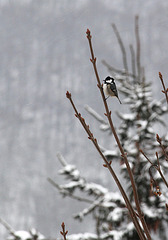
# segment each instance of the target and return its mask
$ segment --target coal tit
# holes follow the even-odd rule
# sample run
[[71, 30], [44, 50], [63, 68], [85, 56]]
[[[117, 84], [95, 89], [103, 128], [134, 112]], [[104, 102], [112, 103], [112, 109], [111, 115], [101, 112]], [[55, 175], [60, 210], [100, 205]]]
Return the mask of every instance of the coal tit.
[[109, 76], [104, 80], [102, 81], [104, 81], [103, 88], [105, 95], [109, 96], [107, 97], [106, 99], [110, 96], [113, 97], [113, 96], [117, 97], [121, 105], [121, 102], [118, 96], [118, 93], [114, 79], [115, 78], [113, 78]]

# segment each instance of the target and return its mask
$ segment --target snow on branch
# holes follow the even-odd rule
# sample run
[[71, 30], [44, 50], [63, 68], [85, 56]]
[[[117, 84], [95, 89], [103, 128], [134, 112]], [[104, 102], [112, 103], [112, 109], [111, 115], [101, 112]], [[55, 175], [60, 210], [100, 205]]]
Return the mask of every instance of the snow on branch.
[[95, 118], [95, 119], [101, 123], [100, 128], [101, 130], [106, 131], [110, 129], [110, 125], [106, 122], [108, 121], [106, 121], [93, 109], [89, 106], [87, 105], [85, 105], [85, 110]]
[[98, 184], [92, 183], [88, 183], [84, 178], [80, 176], [80, 173], [76, 166], [68, 164], [64, 160], [63, 168], [60, 170], [59, 171], [60, 174], [65, 176], [69, 181], [68, 183], [61, 185], [62, 184], [57, 184], [55, 181], [50, 178], [48, 178], [48, 181], [55, 187], [56, 187], [63, 196], [68, 196], [76, 199], [82, 201], [82, 199], [86, 202], [87, 202], [91, 203], [92, 201], [74, 195], [74, 193], [77, 189], [81, 191], [87, 193], [85, 194], [91, 195], [95, 197], [99, 197], [104, 196], [104, 194], [108, 192], [108, 190], [102, 186]]
[[[58, 189], [60, 193], [64, 196], [68, 196], [74, 199], [85, 202], [89, 203], [89, 206], [85, 208], [79, 213], [74, 215], [74, 219], [75, 218], [79, 220], [83, 220], [83, 218], [89, 214], [94, 214], [96, 219], [98, 219], [104, 224], [102, 228], [108, 230], [109, 225], [115, 224], [119, 226], [120, 224], [120, 219], [124, 220], [128, 213], [128, 211], [125, 206], [125, 202], [123, 198], [120, 193], [116, 192], [109, 192], [107, 189], [100, 185], [95, 183], [90, 183], [86, 181], [83, 177], [81, 177], [80, 173], [74, 165], [67, 164], [64, 160], [64, 167], [58, 172], [62, 175], [67, 177], [68, 181], [69, 182], [62, 185], [55, 183], [52, 179], [48, 178], [49, 182]], [[82, 195], [86, 194], [93, 198], [92, 199], [81, 197], [81, 195], [75, 195], [76, 190], [81, 191]], [[78, 173], [76, 178], [76, 174], [72, 174], [76, 171]], [[101, 215], [102, 211], [106, 214]], [[102, 216], [104, 216], [103, 218], [102, 220]], [[69, 239], [69, 235], [68, 237], [67, 239]]]
[[127, 235], [131, 237], [131, 233], [133, 229], [134, 228], [133, 223], [129, 223], [129, 225], [128, 223], [126, 229], [116, 230], [109, 231], [106, 233], [100, 234], [98, 237], [97, 234], [90, 233], [86, 233], [82, 234], [83, 233], [77, 234], [69, 235], [67, 239], [70, 240], [99, 240], [97, 239], [102, 240], [106, 240], [111, 239], [116, 240], [125, 239], [123, 238]]

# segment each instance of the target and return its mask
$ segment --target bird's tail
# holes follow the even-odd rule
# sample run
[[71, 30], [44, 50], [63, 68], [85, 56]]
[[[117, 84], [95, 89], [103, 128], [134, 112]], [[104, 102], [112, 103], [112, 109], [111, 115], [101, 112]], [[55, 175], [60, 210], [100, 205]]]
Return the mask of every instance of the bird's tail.
[[122, 103], [119, 98], [120, 97], [117, 97], [120, 103], [121, 105]]

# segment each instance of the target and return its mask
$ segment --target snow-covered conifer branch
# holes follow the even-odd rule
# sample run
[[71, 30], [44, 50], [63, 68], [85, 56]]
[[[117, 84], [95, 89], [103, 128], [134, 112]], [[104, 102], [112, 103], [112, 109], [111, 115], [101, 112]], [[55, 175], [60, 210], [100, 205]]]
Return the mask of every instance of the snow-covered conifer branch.
[[12, 228], [4, 219], [0, 218], [0, 222], [7, 230], [9, 234], [9, 237], [7, 237], [7, 240], [52, 240], [48, 238], [46, 238], [39, 232], [35, 229], [33, 228], [28, 231], [21, 230], [17, 231]]
[[74, 218], [81, 220], [83, 220], [84, 217], [90, 213], [94, 211], [94, 209], [101, 205], [102, 201], [103, 201], [104, 197], [100, 197], [100, 199], [93, 201], [93, 203], [88, 207], [84, 209], [79, 213], [74, 215]]

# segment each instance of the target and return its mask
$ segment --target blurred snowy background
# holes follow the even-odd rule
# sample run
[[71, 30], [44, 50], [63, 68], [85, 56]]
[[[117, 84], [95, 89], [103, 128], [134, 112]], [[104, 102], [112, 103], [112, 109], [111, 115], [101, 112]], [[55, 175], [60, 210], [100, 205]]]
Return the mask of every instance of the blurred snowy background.
[[[161, 71], [166, 81], [168, 77], [168, 44], [167, 40], [168, 28], [168, 2], [164, 0], [135, 1], [131, 0], [70, 0], [0, 0], [0, 159], [1, 163], [0, 172], [1, 189], [0, 194], [0, 217], [7, 221], [16, 230], [23, 229], [27, 230], [31, 227], [35, 227], [46, 236], [58, 237], [61, 221], [65, 222], [70, 234], [79, 232], [94, 231], [94, 227], [90, 221], [79, 223], [72, 218], [72, 214], [81, 210], [81, 204], [68, 199], [62, 199], [58, 192], [47, 181], [47, 177], [51, 177], [60, 184], [62, 180], [57, 173], [61, 166], [57, 159], [57, 152], [61, 152], [69, 163], [76, 164], [82, 175], [113, 190], [116, 186], [111, 178], [103, 168], [99, 157], [88, 140], [83, 130], [74, 115], [71, 107], [65, 96], [67, 90], [71, 91], [76, 104], [87, 120], [96, 136], [100, 138], [99, 143], [108, 148], [114, 145], [112, 135], [107, 137], [98, 130], [98, 125], [84, 109], [84, 105], [88, 104], [103, 115], [104, 111], [99, 98], [92, 66], [89, 60], [90, 54], [85, 32], [88, 27], [91, 31], [100, 77], [104, 79], [109, 74], [101, 62], [104, 59], [118, 68], [122, 66], [121, 52], [111, 26], [111, 22], [116, 24], [128, 50], [130, 43], [135, 43], [134, 26], [134, 18], [137, 13], [140, 18], [139, 24], [140, 28], [142, 64], [145, 66], [147, 80], [153, 82], [153, 92], [158, 100], [162, 97], [160, 84], [157, 72]], [[6, 229], [0, 225], [0, 238], [3, 239], [6, 234]], [[118, 101], [114, 99], [112, 104], [114, 111], [118, 109]], [[122, 105], [120, 111], [124, 111], [124, 105]], [[114, 116], [115, 124], [117, 126], [116, 116]]]

